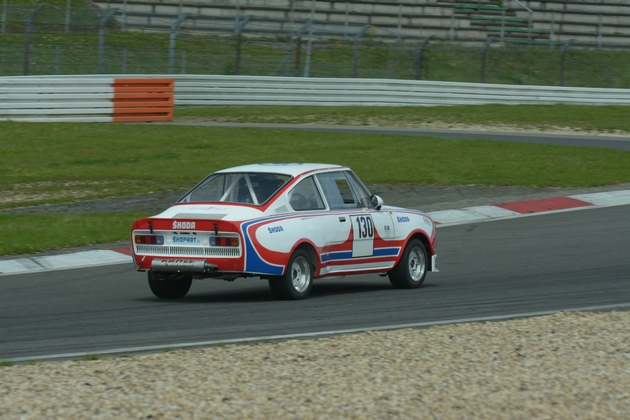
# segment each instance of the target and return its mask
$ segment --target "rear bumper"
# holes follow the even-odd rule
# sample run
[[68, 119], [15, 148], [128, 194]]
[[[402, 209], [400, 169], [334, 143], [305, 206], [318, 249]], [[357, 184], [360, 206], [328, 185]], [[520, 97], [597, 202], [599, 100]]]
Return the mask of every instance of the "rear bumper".
[[179, 256], [139, 255], [134, 253], [132, 256], [136, 270], [141, 271], [151, 270], [162, 272], [175, 272], [197, 274], [210, 274], [222, 272], [237, 273], [244, 272], [243, 259], [226, 259], [204, 258], [197, 258], [185, 256]]

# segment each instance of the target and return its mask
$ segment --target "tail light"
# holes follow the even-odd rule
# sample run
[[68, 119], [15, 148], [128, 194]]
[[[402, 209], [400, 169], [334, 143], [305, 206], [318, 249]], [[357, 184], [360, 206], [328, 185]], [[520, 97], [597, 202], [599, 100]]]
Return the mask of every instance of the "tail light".
[[136, 235], [134, 240], [136, 244], [164, 245], [164, 237], [161, 235]]
[[216, 236], [210, 238], [210, 244], [211, 246], [234, 247], [238, 247], [239, 245], [239, 241], [238, 237], [228, 236], [230, 237], [224, 236]]

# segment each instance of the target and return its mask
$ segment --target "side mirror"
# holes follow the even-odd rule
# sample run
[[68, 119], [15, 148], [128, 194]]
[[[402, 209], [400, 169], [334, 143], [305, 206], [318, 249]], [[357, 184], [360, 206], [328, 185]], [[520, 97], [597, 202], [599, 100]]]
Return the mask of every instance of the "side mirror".
[[371, 206], [375, 208], [376, 210], [380, 210], [382, 206], [384, 203], [383, 199], [379, 196], [375, 194], [372, 194], [370, 198], [370, 202]]

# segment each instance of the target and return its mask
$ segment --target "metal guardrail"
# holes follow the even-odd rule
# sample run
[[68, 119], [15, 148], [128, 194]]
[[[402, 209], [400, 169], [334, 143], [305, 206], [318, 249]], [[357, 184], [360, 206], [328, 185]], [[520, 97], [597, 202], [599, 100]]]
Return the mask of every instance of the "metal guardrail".
[[[134, 78], [174, 78], [174, 106], [220, 106], [235, 105], [246, 106], [257, 105], [272, 106], [277, 105], [304, 106], [433, 106], [499, 104], [559, 104], [594, 105], [630, 105], [630, 89], [617, 89], [511, 85], [378, 79], [277, 77], [265, 76], [157, 75], [124, 75], [125, 81]], [[111, 121], [112, 97], [111, 77], [85, 75], [81, 76], [21, 76], [0, 78], [0, 121]]]
[[172, 120], [174, 104], [173, 79], [168, 77], [160, 78], [150, 77], [119, 78], [104, 76], [42, 76], [38, 77], [0, 77], [0, 121], [18, 121], [41, 122], [59, 121], [78, 122], [143, 122]]

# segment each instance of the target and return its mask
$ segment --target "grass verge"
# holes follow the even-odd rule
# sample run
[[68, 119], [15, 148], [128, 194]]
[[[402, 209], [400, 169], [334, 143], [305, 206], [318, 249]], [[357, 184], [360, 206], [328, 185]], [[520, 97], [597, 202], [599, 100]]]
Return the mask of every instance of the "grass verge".
[[116, 214], [36, 214], [24, 215], [0, 214], [0, 229], [4, 233], [0, 239], [0, 255], [29, 254], [42, 251], [94, 244], [118, 241], [129, 237], [130, 228], [133, 221], [143, 216], [139, 213], [118, 213]]
[[629, 106], [545, 105], [473, 105], [469, 106], [409, 107], [301, 107], [296, 106], [260, 107], [218, 107], [196, 108], [176, 108], [176, 117], [195, 117], [223, 122], [339, 125], [409, 127], [425, 127], [438, 122], [445, 127], [466, 125], [519, 128], [525, 132], [535, 129], [545, 130], [554, 129], [568, 129], [585, 132], [611, 133], [616, 131], [630, 133]]

